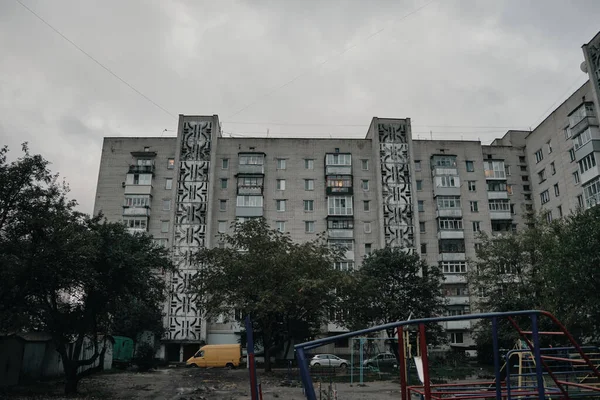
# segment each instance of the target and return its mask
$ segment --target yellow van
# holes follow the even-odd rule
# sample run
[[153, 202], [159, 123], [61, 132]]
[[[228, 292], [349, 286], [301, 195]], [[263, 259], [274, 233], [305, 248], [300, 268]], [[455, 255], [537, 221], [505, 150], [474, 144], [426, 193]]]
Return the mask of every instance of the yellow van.
[[239, 344], [224, 344], [220, 345], [207, 345], [203, 346], [191, 357], [186, 361], [186, 365], [192, 367], [200, 367], [204, 368], [217, 367], [222, 367], [233, 368], [239, 366], [242, 358], [241, 345]]

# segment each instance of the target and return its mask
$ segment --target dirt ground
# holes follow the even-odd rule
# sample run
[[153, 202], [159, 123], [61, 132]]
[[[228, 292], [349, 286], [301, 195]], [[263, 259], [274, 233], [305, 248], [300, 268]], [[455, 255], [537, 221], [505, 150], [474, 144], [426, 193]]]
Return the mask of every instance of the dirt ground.
[[[80, 382], [78, 399], [157, 399], [180, 400], [250, 400], [248, 371], [244, 369], [231, 370], [219, 369], [191, 369], [180, 367], [168, 367], [145, 373], [129, 372], [108, 372], [85, 378]], [[373, 400], [399, 398], [400, 387], [397, 381], [383, 381], [379, 382], [370, 382], [364, 387], [339, 382], [336, 386], [339, 400], [348, 400], [369, 399]], [[305, 400], [300, 383], [296, 380], [287, 380], [286, 371], [277, 371], [268, 375], [259, 372], [259, 379], [262, 383], [264, 400], [278, 399], [289, 400]], [[0, 393], [0, 399], [62, 399], [62, 381], [51, 381], [32, 384], [15, 388], [8, 392]], [[327, 390], [329, 385], [323, 385], [322, 389]], [[321, 399], [328, 399], [324, 392]]]

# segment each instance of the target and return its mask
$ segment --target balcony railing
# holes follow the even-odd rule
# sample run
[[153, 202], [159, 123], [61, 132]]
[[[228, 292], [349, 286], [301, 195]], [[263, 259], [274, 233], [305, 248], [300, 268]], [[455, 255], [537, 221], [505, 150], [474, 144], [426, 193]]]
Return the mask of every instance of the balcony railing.
[[263, 191], [263, 186], [261, 185], [238, 185], [237, 190], [237, 194], [240, 195], [262, 195]]
[[328, 186], [326, 189], [326, 194], [330, 195], [331, 194], [340, 194], [349, 195], [353, 194], [353, 187], [343, 186], [345, 187], [333, 186]]
[[154, 165], [131, 165], [130, 164], [128, 173], [134, 173], [138, 174], [143, 173], [154, 173]]
[[570, 130], [573, 137], [577, 136], [580, 133], [586, 129], [591, 126], [599, 126], [598, 120], [596, 116], [592, 115], [590, 116], [586, 116], [584, 117], [573, 125], [569, 127]]
[[240, 164], [238, 167], [238, 173], [241, 174], [264, 174], [264, 165], [262, 164]]
[[148, 216], [149, 214], [149, 208], [147, 207], [124, 207], [123, 211], [123, 215], [132, 216]]
[[486, 169], [485, 171], [485, 175], [486, 179], [506, 179], [506, 175], [505, 171], [501, 170], [490, 170]]

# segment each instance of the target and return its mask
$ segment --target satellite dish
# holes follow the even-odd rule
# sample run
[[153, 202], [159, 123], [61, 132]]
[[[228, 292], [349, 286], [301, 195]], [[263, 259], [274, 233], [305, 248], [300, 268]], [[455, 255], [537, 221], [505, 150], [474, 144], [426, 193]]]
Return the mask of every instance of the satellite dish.
[[585, 73], [589, 72], [588, 71], [587, 67], [587, 63], [584, 61], [583, 61], [580, 66], [581, 71]]

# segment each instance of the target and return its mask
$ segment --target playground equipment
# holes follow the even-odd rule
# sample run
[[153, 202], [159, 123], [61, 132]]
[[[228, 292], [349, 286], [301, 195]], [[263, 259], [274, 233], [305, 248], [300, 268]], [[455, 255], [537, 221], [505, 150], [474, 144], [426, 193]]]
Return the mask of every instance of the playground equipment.
[[[308, 400], [317, 400], [307, 363], [306, 351], [338, 340], [365, 335], [383, 330], [397, 328], [398, 348], [401, 361], [400, 368], [401, 399], [410, 400], [413, 394], [426, 400], [451, 399], [495, 399], [499, 400], [522, 399], [551, 399], [600, 398], [600, 374], [595, 363], [599, 358], [597, 348], [581, 347], [563, 325], [551, 313], [535, 310], [510, 312], [478, 314], [432, 318], [397, 322], [299, 344], [295, 346], [304, 391]], [[494, 381], [445, 384], [432, 384], [430, 380], [426, 335], [426, 324], [437, 323], [446, 321], [477, 320], [485, 319], [491, 320], [495, 377]], [[506, 354], [506, 375], [502, 377], [501, 358], [498, 336], [498, 323], [505, 319], [517, 332], [522, 341], [522, 345]], [[407, 338], [404, 327], [415, 324], [418, 328], [418, 342], [419, 354], [414, 358], [421, 385], [407, 386], [407, 366], [406, 361], [411, 355], [407, 350]], [[540, 336], [548, 336], [561, 339], [566, 344], [562, 347], [540, 347]], [[548, 320], [557, 330], [548, 332], [538, 331], [539, 321], [542, 317]], [[531, 321], [531, 331], [523, 331], [518, 322], [522, 317]], [[511, 372], [511, 357], [515, 355], [520, 358], [519, 367]], [[596, 350], [595, 354], [588, 351]]]

